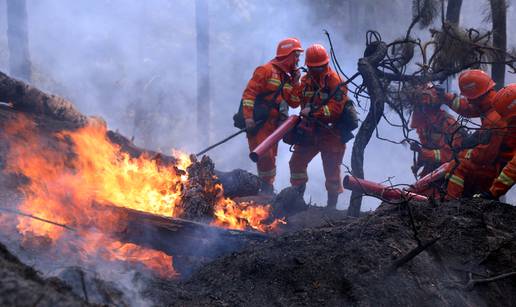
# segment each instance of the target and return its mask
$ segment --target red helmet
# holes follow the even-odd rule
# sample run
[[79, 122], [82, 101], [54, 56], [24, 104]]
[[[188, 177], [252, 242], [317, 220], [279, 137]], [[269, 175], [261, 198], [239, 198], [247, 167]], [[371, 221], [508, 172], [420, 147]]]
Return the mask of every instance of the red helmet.
[[466, 98], [470, 99], [474, 99], [479, 97], [485, 94], [490, 90], [494, 88], [495, 83], [488, 74], [481, 70], [475, 69], [471, 69], [473, 70], [468, 70], [460, 74], [459, 79], [459, 87], [462, 93]]
[[294, 51], [299, 51], [303, 52], [304, 51], [301, 46], [301, 42], [296, 38], [287, 38], [281, 41], [280, 41], [277, 47], [276, 58], [284, 57], [287, 56]]
[[328, 64], [330, 59], [327, 53], [325, 48], [322, 45], [318, 44], [314, 44], [307, 48], [305, 59], [305, 65], [309, 66], [310, 67], [315, 67], [322, 66]]

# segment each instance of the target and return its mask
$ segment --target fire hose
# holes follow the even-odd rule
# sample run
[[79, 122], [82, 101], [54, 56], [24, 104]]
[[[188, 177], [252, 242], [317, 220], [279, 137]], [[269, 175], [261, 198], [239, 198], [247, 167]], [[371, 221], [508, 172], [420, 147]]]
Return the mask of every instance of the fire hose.
[[277, 143], [283, 138], [283, 136], [295, 127], [299, 121], [300, 117], [296, 115], [291, 115], [269, 136], [252, 151], [249, 155], [250, 159], [255, 162], [268, 151]]
[[426, 196], [407, 191], [402, 190], [397, 188], [389, 187], [388, 186], [362, 179], [347, 175], [343, 180], [343, 186], [347, 189], [359, 192], [367, 195], [372, 196], [379, 198], [383, 200], [392, 201], [409, 200], [423, 201], [427, 201], [428, 199]]

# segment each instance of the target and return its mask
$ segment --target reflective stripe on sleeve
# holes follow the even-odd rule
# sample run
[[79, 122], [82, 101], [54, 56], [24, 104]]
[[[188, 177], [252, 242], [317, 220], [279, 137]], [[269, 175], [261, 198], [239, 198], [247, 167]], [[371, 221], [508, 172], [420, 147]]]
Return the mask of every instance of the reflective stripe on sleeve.
[[468, 159], [470, 159], [471, 158], [473, 149], [468, 149], [466, 152], [465, 158]]
[[326, 105], [322, 107], [323, 111], [323, 112], [325, 116], [330, 117], [331, 115], [331, 113], [329, 107]]
[[502, 171], [498, 177], [497, 180], [507, 186], [512, 186], [514, 184], [514, 180], [508, 176]]
[[434, 156], [434, 158], [436, 162], [440, 162], [441, 160], [441, 154], [440, 150], [436, 149], [438, 150], [433, 150]]
[[457, 110], [460, 108], [460, 97], [457, 95], [454, 99], [452, 105], [452, 109]]
[[254, 107], [255, 101], [253, 100], [248, 99], [244, 99], [242, 103], [244, 107]]
[[267, 80], [267, 82], [275, 85], [278, 86], [282, 83], [281, 82], [279, 79], [271, 78]]
[[448, 174], [449, 177], [449, 181], [453, 183], [462, 187], [464, 187], [464, 179], [458, 176], [454, 175], [449, 176], [451, 174]]

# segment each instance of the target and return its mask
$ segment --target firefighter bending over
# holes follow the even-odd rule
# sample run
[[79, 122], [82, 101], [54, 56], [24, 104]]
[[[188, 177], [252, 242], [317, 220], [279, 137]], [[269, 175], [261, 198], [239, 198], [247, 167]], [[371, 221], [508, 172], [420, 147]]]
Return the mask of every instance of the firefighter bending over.
[[[455, 118], [445, 111], [441, 109], [438, 100], [437, 91], [431, 83], [423, 87], [416, 89], [413, 99], [416, 101], [412, 115], [411, 128], [415, 129], [420, 141], [421, 145], [414, 142], [410, 144], [411, 149], [419, 154], [412, 170], [420, 178], [430, 173], [444, 163], [449, 162], [453, 157], [453, 148], [460, 148], [462, 140], [465, 135], [465, 130], [460, 127]], [[418, 175], [417, 172], [423, 166], [422, 170]]]
[[504, 167], [493, 182], [486, 197], [493, 199], [497, 199], [506, 194], [516, 181], [516, 159], [514, 155], [516, 148], [516, 84], [510, 84], [499, 91], [495, 98], [495, 108], [505, 122], [507, 126], [503, 140], [497, 157], [492, 158]]
[[498, 93], [494, 90], [495, 83], [486, 73], [480, 70], [473, 69], [461, 73], [459, 77], [459, 85], [463, 98], [446, 92], [441, 96], [451, 108], [459, 114], [467, 118], [481, 117], [481, 128], [470, 137], [476, 139], [476, 147], [465, 150], [459, 154], [459, 162], [452, 161], [448, 169], [447, 180], [448, 178], [447, 194], [448, 198], [470, 197], [474, 194], [488, 192], [494, 180], [500, 173], [500, 171], [507, 162], [502, 159], [504, 150], [502, 143], [506, 142], [507, 137], [507, 123], [494, 108]]
[[357, 118], [353, 103], [347, 98], [347, 87], [341, 82], [339, 75], [329, 67], [329, 57], [324, 47], [318, 44], [314, 44], [307, 49], [305, 62], [308, 67], [308, 72], [301, 80], [301, 84], [295, 88], [295, 96], [300, 97], [301, 114], [302, 120], [296, 129], [292, 132], [289, 143], [294, 143], [294, 151], [289, 163], [291, 176], [290, 180], [292, 185], [304, 193], [308, 179], [307, 172], [308, 163], [320, 152], [326, 179], [325, 185], [328, 194], [327, 203], [328, 208], [336, 208], [338, 196], [343, 190], [340, 169], [346, 146], [345, 144], [352, 136], [351, 131], [357, 127]]

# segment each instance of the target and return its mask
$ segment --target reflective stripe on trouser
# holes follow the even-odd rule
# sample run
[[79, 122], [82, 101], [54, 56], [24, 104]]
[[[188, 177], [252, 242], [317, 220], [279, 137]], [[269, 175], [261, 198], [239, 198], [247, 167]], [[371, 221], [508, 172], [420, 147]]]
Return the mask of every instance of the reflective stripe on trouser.
[[507, 193], [508, 190], [513, 186], [516, 181], [516, 159], [514, 156], [503, 169], [499, 175], [494, 181], [490, 189], [491, 194], [496, 197], [499, 197]]
[[476, 165], [468, 160], [460, 160], [460, 164], [456, 167], [454, 171], [450, 173], [453, 168], [454, 162], [450, 164], [450, 167], [446, 178], [448, 178], [447, 193], [447, 198], [455, 198], [468, 197], [481, 192], [488, 191], [491, 184], [498, 174], [495, 165], [489, 166]]
[[[273, 184], [275, 179], [276, 171], [276, 166], [277, 144], [276, 144], [256, 162], [257, 166], [258, 176], [264, 181], [269, 184]], [[266, 121], [264, 125], [258, 130], [256, 134], [253, 135], [247, 134], [248, 139], [249, 149], [252, 151], [276, 129], [277, 125], [270, 122], [271, 121]]]
[[296, 145], [294, 152], [289, 162], [290, 170], [291, 174], [290, 181], [293, 186], [300, 186], [308, 181], [307, 170], [308, 164], [320, 151], [323, 164], [323, 168], [326, 180], [325, 185], [327, 192], [340, 193], [343, 191], [342, 182], [340, 174], [340, 167], [344, 155], [345, 147], [340, 144], [342, 150], [326, 150], [326, 148], [320, 148], [321, 146], [314, 145], [308, 146], [304, 146]]

